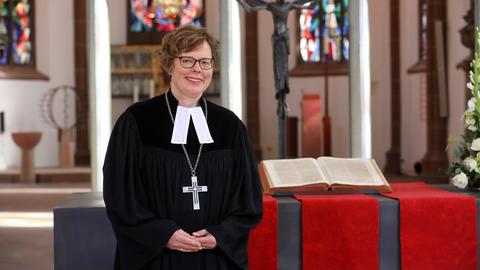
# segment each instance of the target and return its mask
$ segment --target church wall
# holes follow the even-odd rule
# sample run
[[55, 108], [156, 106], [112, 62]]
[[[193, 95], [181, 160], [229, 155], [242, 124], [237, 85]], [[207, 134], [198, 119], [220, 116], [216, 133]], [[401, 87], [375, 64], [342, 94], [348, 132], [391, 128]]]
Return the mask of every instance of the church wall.
[[401, 60], [401, 109], [402, 113], [401, 126], [401, 157], [404, 161], [402, 164], [402, 172], [409, 174], [414, 174], [413, 165], [416, 161], [422, 159], [426, 151], [426, 73], [407, 74], [407, 70], [419, 61], [418, 32], [419, 27], [418, 22], [418, 1], [399, 1], [400, 11], [400, 44], [401, 50], [400, 54]]
[[[127, 8], [126, 4], [119, 4], [117, 0], [116, 4], [114, 0], [109, 0], [110, 32], [110, 41], [112, 45], [123, 45], [127, 43], [127, 25], [128, 23], [126, 19], [127, 17]], [[112, 126], [127, 107], [132, 104], [132, 99], [118, 98], [112, 98]]]
[[[449, 121], [448, 125], [449, 135], [456, 136], [460, 136], [464, 134], [464, 129], [463, 122], [460, 118], [466, 108], [465, 98], [467, 91], [465, 86], [466, 82], [465, 72], [455, 66], [469, 55], [469, 49], [461, 44], [459, 30], [465, 26], [465, 22], [463, 17], [470, 8], [469, 0], [463, 0], [459, 1], [455, 0], [448, 0], [447, 5], [447, 15], [449, 19], [447, 23], [447, 35], [448, 57], [447, 61], [449, 77], [448, 76], [449, 104]], [[452, 153], [453, 147], [450, 147], [449, 152], [450, 160], [452, 157]]]
[[[6, 162], [9, 167], [19, 167], [20, 152], [9, 136], [12, 131], [38, 130], [44, 132], [43, 137], [36, 149], [35, 160], [37, 166], [55, 166], [57, 162], [57, 144], [56, 131], [44, 124], [40, 117], [38, 105], [43, 94], [49, 89], [62, 84], [74, 84], [73, 62], [73, 1], [37, 0], [36, 28], [37, 68], [49, 77], [50, 81], [30, 81], [0, 80], [0, 109], [6, 112], [7, 133], [5, 137]], [[401, 40], [402, 138], [402, 168], [405, 173], [413, 174], [413, 163], [424, 156], [426, 149], [426, 77], [423, 73], [407, 74], [407, 69], [416, 63], [418, 55], [418, 38], [417, 1], [400, 1]], [[370, 0], [371, 49], [372, 73], [372, 126], [373, 156], [382, 168], [385, 163], [385, 154], [390, 147], [390, 91], [389, 2], [381, 0]], [[264, 158], [276, 158], [278, 151], [276, 106], [272, 64], [272, 54], [270, 37], [273, 30], [271, 14], [261, 10], [258, 14], [259, 69], [260, 87], [260, 142]], [[467, 49], [461, 45], [458, 31], [464, 24], [462, 17], [469, 8], [469, 0], [448, 0], [447, 16], [448, 57], [447, 61], [449, 76], [448, 84], [450, 103], [449, 134], [456, 135], [463, 133], [463, 126], [459, 118], [465, 107], [464, 77], [463, 72], [454, 66], [468, 54]], [[334, 156], [345, 157], [350, 154], [348, 96], [348, 76], [329, 77], [330, 97], [330, 110], [333, 122], [332, 137], [333, 142], [332, 149]], [[287, 98], [291, 110], [289, 115], [301, 117], [300, 103], [303, 92], [317, 92], [324, 97], [324, 77], [311, 77], [307, 78], [291, 78], [291, 92]], [[110, 0], [111, 44], [126, 44], [126, 7]], [[219, 33], [218, 0], [206, 1], [207, 9], [207, 28], [218, 37]], [[289, 16], [290, 38], [292, 53], [289, 59], [291, 69], [296, 61], [295, 50], [296, 29], [293, 11]], [[113, 120], [131, 103], [128, 99], [113, 99]]]
[[20, 149], [16, 146], [11, 138], [11, 133], [17, 131], [39, 131], [43, 133], [42, 139], [35, 149], [35, 165], [40, 167], [49, 166], [56, 166], [58, 162], [58, 153], [57, 131], [45, 124], [40, 115], [40, 101], [44, 94], [50, 89], [65, 84], [74, 85], [73, 25], [73, 0], [62, 1], [50, 0], [37, 0], [35, 5], [36, 11], [35, 21], [36, 35], [36, 53], [37, 69], [49, 77], [49, 81], [29, 80], [0, 80], [0, 111], [5, 111], [6, 121], [6, 132], [4, 136], [6, 165], [11, 168], [18, 168], [20, 163]]
[[[274, 97], [275, 91], [273, 79], [274, 80], [272, 67], [273, 67], [272, 51], [270, 37], [273, 30], [273, 25], [271, 15], [264, 11], [260, 11], [258, 14], [258, 46], [259, 66], [258, 70], [259, 74], [259, 99], [260, 143], [262, 152], [262, 156], [264, 159], [275, 158], [278, 152], [277, 141], [277, 130], [278, 124], [276, 120], [276, 105]], [[291, 86], [292, 92], [294, 92], [294, 88]], [[288, 101], [291, 105], [290, 97], [289, 97]]]
[[[273, 32], [273, 24], [271, 14], [265, 11], [259, 11], [258, 17], [259, 66], [260, 90], [259, 96], [260, 102], [260, 125], [261, 129], [260, 140], [263, 158], [268, 159], [278, 158], [278, 124], [276, 112], [276, 101], [274, 97], [275, 93], [273, 70], [272, 50], [270, 37]], [[332, 152], [334, 156], [343, 157], [349, 156], [350, 150], [349, 135], [349, 113], [345, 106], [345, 100], [348, 100], [348, 81], [346, 76], [337, 76], [333, 77], [329, 77], [329, 95], [330, 113], [333, 119], [332, 134]], [[289, 116], [298, 117], [300, 125], [301, 117], [301, 109], [300, 104], [302, 99], [303, 93], [318, 93], [324, 98], [324, 82], [323, 77], [294, 78], [290, 77], [290, 93], [287, 97], [287, 101], [290, 109]], [[289, 17], [290, 41], [292, 52], [289, 57], [289, 69], [293, 68], [296, 60], [295, 47], [296, 28], [294, 12], [291, 12]], [[298, 149], [301, 156], [301, 127], [299, 125], [298, 135], [299, 141]]]
[[[414, 174], [413, 165], [424, 157], [427, 143], [426, 134], [426, 73], [407, 74], [407, 70], [418, 61], [418, 1], [411, 1], [400, 1], [401, 83], [402, 115], [401, 132], [402, 142], [401, 153], [403, 161], [401, 170], [407, 174]], [[389, 1], [379, 0], [369, 0], [371, 48], [371, 85], [372, 95], [371, 99], [372, 121], [372, 154], [382, 169], [386, 161], [386, 153], [390, 148], [391, 128], [390, 93], [391, 89], [390, 60], [390, 28]], [[275, 92], [272, 65], [272, 53], [270, 36], [273, 31], [272, 15], [265, 11], [260, 11], [258, 15], [259, 23], [259, 36], [260, 108], [261, 145], [264, 158], [276, 158], [278, 154], [276, 104], [273, 96]], [[469, 0], [447, 0], [447, 41], [448, 57], [447, 61], [450, 117], [448, 134], [457, 135], [463, 133], [463, 125], [459, 119], [465, 107], [464, 76], [462, 71], [455, 67], [469, 52], [460, 42], [459, 30], [464, 26], [463, 16], [469, 8]], [[350, 155], [349, 124], [349, 106], [348, 80], [346, 76], [329, 77], [330, 101], [330, 111], [333, 123], [332, 138], [332, 155], [341, 157]], [[324, 98], [324, 77], [309, 77], [307, 78], [290, 78], [291, 92], [288, 96], [291, 116], [301, 117], [300, 103], [303, 92], [317, 92]], [[292, 50], [289, 60], [290, 69], [294, 67], [296, 59], [295, 51], [296, 33], [295, 17], [293, 12], [289, 16], [290, 39]]]
[[391, 100], [391, 78], [390, 25], [390, 1], [380, 0], [369, 0], [370, 41], [371, 81], [371, 104], [372, 126], [372, 156], [377, 162], [382, 170], [386, 162], [386, 152], [391, 148], [391, 112], [390, 108]]
[[[402, 165], [403, 172], [407, 174], [414, 174], [413, 165], [424, 157], [427, 149], [427, 142], [426, 133], [427, 129], [426, 84], [426, 73], [407, 74], [407, 69], [416, 63], [418, 59], [418, 11], [417, 1], [400, 1], [401, 38], [401, 53], [402, 125], [402, 157], [404, 161]], [[446, 29], [447, 63], [448, 78], [447, 85], [449, 93], [449, 113], [448, 134], [457, 136], [463, 134], [463, 125], [460, 119], [465, 107], [465, 79], [463, 71], [455, 67], [468, 53], [468, 49], [461, 45], [459, 31], [465, 24], [463, 17], [469, 8], [469, 0], [447, 0], [447, 22]], [[451, 149], [448, 154], [451, 156]]]
[[[370, 24], [375, 24], [371, 29], [371, 55], [372, 67], [371, 71], [372, 91], [372, 122], [373, 156], [382, 168], [385, 162], [385, 153], [390, 147], [390, 111], [383, 106], [389, 103], [390, 91], [389, 40], [388, 1], [378, 0], [372, 0], [369, 7], [370, 11]], [[270, 38], [273, 28], [271, 14], [262, 10], [259, 14], [259, 45], [260, 99], [261, 143], [264, 158], [278, 158], [276, 104], [273, 96], [275, 92], [274, 86], [272, 65], [272, 52]], [[349, 104], [349, 83], [348, 76], [332, 76], [328, 78], [329, 88], [329, 106], [333, 124], [332, 131], [332, 155], [338, 157], [350, 157], [350, 127]], [[291, 92], [288, 96], [288, 102], [291, 110], [289, 115], [298, 117], [301, 121], [301, 109], [300, 104], [303, 93], [319, 93], [321, 97], [325, 97], [324, 76], [316, 77], [290, 77], [290, 84]], [[296, 59], [295, 49], [296, 35], [295, 13], [293, 11], [289, 17], [290, 39], [292, 50], [289, 60], [290, 69], [294, 67]], [[301, 148], [301, 142], [299, 142], [299, 151]]]

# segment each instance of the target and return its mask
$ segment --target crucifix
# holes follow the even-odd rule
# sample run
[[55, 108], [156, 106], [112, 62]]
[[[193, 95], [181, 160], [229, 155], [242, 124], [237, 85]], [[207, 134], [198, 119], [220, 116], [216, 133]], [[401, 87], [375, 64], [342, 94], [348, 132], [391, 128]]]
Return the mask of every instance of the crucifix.
[[192, 193], [193, 201], [193, 209], [196, 210], [200, 210], [199, 193], [200, 192], [206, 192], [208, 191], [208, 187], [206, 186], [198, 186], [197, 178], [196, 176], [192, 176], [191, 178], [192, 184], [191, 186], [186, 186], [182, 187], [183, 189], [183, 193]]
[[278, 0], [270, 2], [259, 0], [237, 0], [238, 3], [248, 12], [265, 9], [272, 13], [274, 24], [274, 31], [271, 38], [273, 49], [273, 59], [274, 75], [276, 92], [275, 97], [277, 100], [277, 114], [279, 122], [279, 132], [278, 136], [279, 142], [279, 158], [285, 158], [285, 124], [287, 109], [287, 105], [285, 101], [286, 96], [289, 92], [288, 71], [288, 56], [290, 52], [289, 37], [287, 21], [290, 10], [299, 8], [301, 9], [310, 8], [314, 0], [298, 0], [290, 2], [283, 0]]

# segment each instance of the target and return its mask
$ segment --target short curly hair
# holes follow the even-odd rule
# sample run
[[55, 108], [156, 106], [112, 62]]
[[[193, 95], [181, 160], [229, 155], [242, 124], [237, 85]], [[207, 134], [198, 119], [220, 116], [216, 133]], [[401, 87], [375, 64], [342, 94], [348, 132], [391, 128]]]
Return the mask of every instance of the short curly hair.
[[200, 46], [205, 40], [210, 45], [212, 53], [212, 57], [214, 60], [218, 58], [219, 50], [219, 41], [214, 36], [207, 32], [205, 28], [191, 25], [184, 25], [165, 35], [162, 41], [159, 53], [159, 61], [165, 71], [170, 72], [172, 66], [175, 58], [183, 52], [189, 52]]

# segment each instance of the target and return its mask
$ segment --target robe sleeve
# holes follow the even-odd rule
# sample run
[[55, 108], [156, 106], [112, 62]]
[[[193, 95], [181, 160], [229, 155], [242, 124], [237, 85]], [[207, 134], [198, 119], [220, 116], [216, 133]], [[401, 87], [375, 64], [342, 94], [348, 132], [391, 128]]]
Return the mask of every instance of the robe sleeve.
[[179, 228], [175, 222], [169, 219], [161, 219], [149, 210], [146, 201], [146, 189], [142, 183], [140, 165], [142, 144], [133, 115], [127, 111], [118, 120], [112, 132], [107, 151], [103, 168], [104, 180], [104, 189], [103, 193], [107, 214], [110, 220], [116, 236], [117, 244], [116, 264], [120, 264], [120, 269], [139, 269], [155, 257], [162, 253], [165, 246], [173, 233]]
[[219, 248], [241, 269], [248, 269], [248, 256], [247, 249], [249, 233], [261, 220], [263, 208], [262, 191], [256, 161], [244, 126], [240, 121], [240, 126], [234, 150], [235, 156], [235, 162], [233, 174], [233, 178], [234, 183], [229, 193], [230, 200], [228, 206], [225, 217], [221, 223], [216, 225], [211, 225], [206, 228], [216, 239]]

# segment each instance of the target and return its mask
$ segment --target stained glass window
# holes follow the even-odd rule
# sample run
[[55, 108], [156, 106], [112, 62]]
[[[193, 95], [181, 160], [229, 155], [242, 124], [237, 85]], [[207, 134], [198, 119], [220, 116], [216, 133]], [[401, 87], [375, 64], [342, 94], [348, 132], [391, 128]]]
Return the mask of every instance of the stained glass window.
[[311, 9], [305, 9], [301, 10], [299, 18], [300, 34], [300, 57], [303, 62], [323, 62], [330, 61], [339, 62], [349, 60], [349, 39], [348, 6], [348, 0], [320, 0], [315, 3]]
[[129, 28], [131, 32], [168, 32], [173, 30], [182, 25], [189, 24], [204, 26], [204, 22], [203, 15], [204, 11], [203, 4], [203, 0], [129, 0], [129, 7], [130, 24]]
[[420, 5], [419, 9], [420, 15], [419, 14], [420, 24], [420, 43], [419, 41], [420, 47], [420, 51], [419, 55], [421, 61], [425, 61], [427, 56], [427, 0], [420, 0]]
[[0, 0], [0, 65], [30, 65], [33, 63], [32, 58], [31, 29], [32, 15], [31, 0]]
[[9, 8], [8, 1], [6, 1], [0, 0], [0, 55], [0, 64], [7, 64], [8, 62], [8, 57], [10, 49], [11, 44], [9, 44], [8, 39], [9, 41], [9, 36], [10, 20], [8, 15], [10, 10]]

